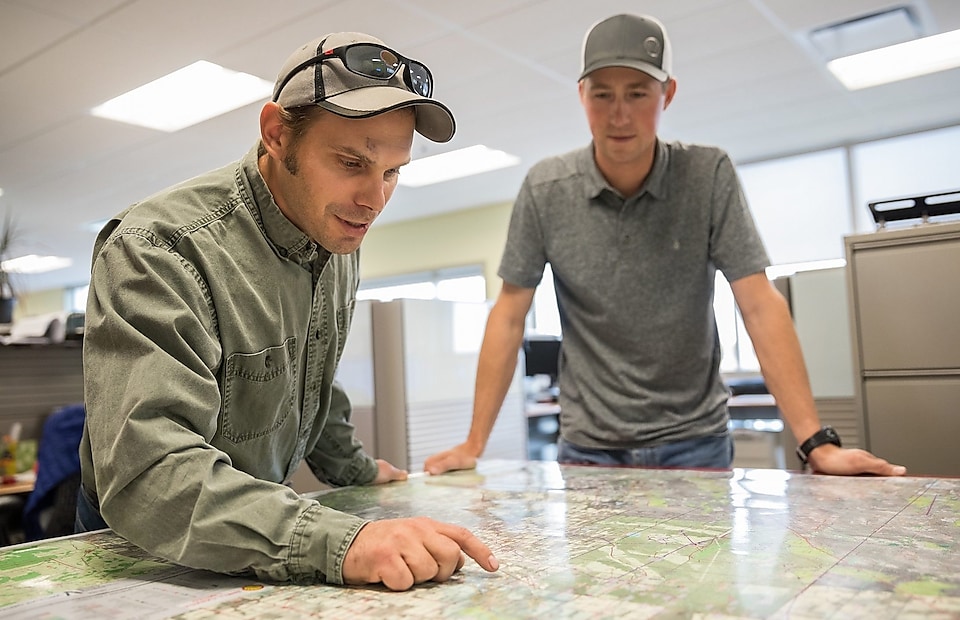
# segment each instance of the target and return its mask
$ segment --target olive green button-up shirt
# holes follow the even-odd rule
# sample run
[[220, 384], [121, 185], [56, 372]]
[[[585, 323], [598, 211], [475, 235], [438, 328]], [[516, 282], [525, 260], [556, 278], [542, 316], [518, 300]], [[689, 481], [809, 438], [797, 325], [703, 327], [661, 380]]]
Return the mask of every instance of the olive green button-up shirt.
[[85, 325], [84, 360], [86, 424], [80, 450], [84, 488], [96, 498], [103, 518], [113, 530], [148, 551], [184, 565], [222, 572], [250, 572], [266, 579], [342, 583], [342, 559], [364, 521], [303, 498], [284, 485], [304, 458], [320, 479], [334, 485], [364, 484], [376, 478], [377, 466], [354, 437], [348, 399], [333, 379], [352, 318], [358, 281], [358, 254], [330, 255], [283, 216], [259, 172], [254, 148], [239, 162], [175, 186], [128, 209], [105, 227], [95, 245]]

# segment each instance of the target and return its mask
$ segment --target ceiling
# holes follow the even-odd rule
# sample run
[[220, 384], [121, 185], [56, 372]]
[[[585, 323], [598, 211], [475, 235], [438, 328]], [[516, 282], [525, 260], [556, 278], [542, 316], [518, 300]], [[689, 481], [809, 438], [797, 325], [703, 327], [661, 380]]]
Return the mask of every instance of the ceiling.
[[672, 38], [678, 94], [660, 125], [662, 137], [721, 145], [740, 163], [960, 123], [960, 69], [848, 93], [825, 69], [822, 57], [807, 35], [812, 29], [900, 5], [911, 6], [926, 35], [960, 28], [960, 3], [953, 0], [647, 0], [486, 0], [479, 2], [452, 0], [270, 0], [83, 0], [0, 0], [0, 212], [11, 209], [24, 236], [15, 254], [51, 254], [73, 258], [73, 267], [39, 275], [20, 276], [20, 288], [33, 291], [86, 283], [94, 234], [87, 227], [171, 184], [238, 158], [257, 141], [259, 104], [254, 104], [175, 133], [164, 133], [95, 118], [88, 110], [108, 99], [202, 58], [273, 81], [286, 56], [302, 44], [329, 31], [353, 30], [371, 33], [406, 55], [424, 61], [435, 74], [437, 98], [449, 105], [457, 117], [458, 131], [453, 141], [439, 146], [417, 137], [414, 158], [480, 143], [518, 155], [523, 163], [513, 168], [420, 188], [399, 187], [377, 225], [513, 199], [526, 170], [538, 159], [587, 144], [589, 135], [575, 91], [582, 37], [592, 22], [618, 12], [642, 10], [663, 20]]

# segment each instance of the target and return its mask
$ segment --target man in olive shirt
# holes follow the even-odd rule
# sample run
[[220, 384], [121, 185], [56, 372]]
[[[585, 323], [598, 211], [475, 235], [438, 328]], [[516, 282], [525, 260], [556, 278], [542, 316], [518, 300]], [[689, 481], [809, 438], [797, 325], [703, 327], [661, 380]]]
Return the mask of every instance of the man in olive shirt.
[[304, 458], [318, 478], [336, 486], [405, 480], [407, 473], [364, 453], [352, 430], [349, 401], [333, 378], [353, 316], [361, 240], [394, 191], [401, 166], [409, 162], [414, 130], [439, 143], [451, 140], [456, 126], [450, 110], [432, 98], [432, 77], [427, 68], [361, 33], [334, 33], [303, 46], [288, 59], [260, 116], [261, 141], [242, 160], [149, 197], [113, 219], [101, 232], [95, 246], [86, 320], [84, 351], [86, 424], [80, 450], [83, 482], [78, 500], [77, 531], [107, 526], [144, 549], [184, 565], [222, 572], [252, 572], [265, 579], [357, 584], [380, 583], [397, 591], [425, 581], [444, 581], [464, 565], [464, 551], [488, 571], [498, 569], [490, 550], [466, 529], [421, 517], [371, 522], [321, 506], [284, 486]]

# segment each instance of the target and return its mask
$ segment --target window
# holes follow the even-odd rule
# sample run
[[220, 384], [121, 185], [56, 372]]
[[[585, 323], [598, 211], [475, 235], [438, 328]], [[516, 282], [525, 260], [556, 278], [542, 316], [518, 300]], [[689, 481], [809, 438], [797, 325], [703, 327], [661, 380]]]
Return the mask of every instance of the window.
[[66, 289], [66, 301], [65, 305], [68, 312], [85, 312], [86, 305], [89, 288], [89, 285], [85, 285]]
[[819, 260], [835, 259], [844, 257], [843, 237], [853, 232], [853, 215], [851, 207], [846, 150], [838, 148], [824, 151], [740, 166], [738, 171], [748, 204], [773, 265]]
[[[854, 214], [849, 202], [850, 190], [847, 150], [842, 147], [828, 150], [738, 166], [738, 172], [748, 204], [772, 263], [767, 275], [771, 278], [801, 270], [835, 266], [844, 256], [843, 237], [854, 231]], [[724, 277], [717, 273], [714, 304], [722, 352], [721, 373], [754, 373], [760, 371], [758, 359], [733, 298], [732, 290]]]
[[851, 148], [855, 209], [858, 231], [863, 232], [874, 230], [875, 224], [867, 206], [868, 202], [951, 191], [960, 189], [960, 177], [957, 163], [960, 159], [960, 126], [948, 128], [860, 144]]
[[548, 263], [545, 267], [543, 277], [534, 294], [533, 310], [528, 318], [527, 332], [531, 334], [560, 337], [562, 335], [551, 266]]
[[397, 299], [436, 299], [455, 302], [453, 309], [453, 349], [455, 353], [474, 354], [479, 352], [484, 330], [475, 328], [485, 323], [487, 310], [486, 301], [486, 287], [481, 265], [467, 267], [444, 269], [361, 281], [357, 296], [357, 300], [375, 300], [385, 302]]
[[721, 349], [721, 362], [720, 371], [725, 373], [744, 372], [760, 372], [759, 364], [751, 342], [745, 328], [742, 317], [737, 309], [732, 290], [722, 273], [717, 272], [715, 276], [715, 285], [714, 308]]
[[449, 301], [474, 302], [486, 302], [486, 287], [481, 265], [415, 273], [361, 281], [357, 296], [358, 300], [370, 300], [389, 301], [395, 299], [437, 299]]

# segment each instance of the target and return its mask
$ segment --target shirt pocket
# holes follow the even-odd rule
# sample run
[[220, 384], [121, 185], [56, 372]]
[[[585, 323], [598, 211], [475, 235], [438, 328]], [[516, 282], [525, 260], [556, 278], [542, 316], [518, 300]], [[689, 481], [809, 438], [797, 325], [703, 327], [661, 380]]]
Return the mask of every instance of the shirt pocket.
[[296, 339], [291, 337], [281, 345], [268, 348], [256, 353], [234, 353], [229, 356], [226, 363], [221, 434], [226, 439], [236, 444], [268, 435], [281, 427], [296, 404], [296, 380], [297, 376]]

